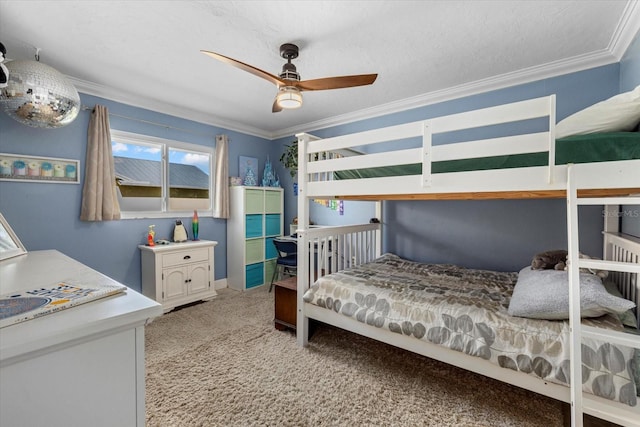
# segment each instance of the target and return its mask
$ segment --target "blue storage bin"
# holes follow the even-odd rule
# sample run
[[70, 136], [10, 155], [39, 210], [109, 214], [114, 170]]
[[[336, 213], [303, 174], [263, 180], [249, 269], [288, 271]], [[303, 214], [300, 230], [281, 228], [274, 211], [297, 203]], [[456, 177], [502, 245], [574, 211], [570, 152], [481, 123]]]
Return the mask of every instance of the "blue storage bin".
[[258, 286], [264, 284], [264, 263], [257, 263], [255, 264], [251, 264], [246, 266], [246, 287], [247, 289]]
[[246, 238], [261, 237], [263, 234], [262, 214], [252, 214], [250, 215], [246, 215], [245, 222]]
[[266, 238], [265, 241], [265, 259], [270, 259], [277, 258], [278, 254], [277, 250], [273, 242], [274, 238]]
[[267, 214], [265, 218], [265, 236], [278, 236], [282, 235], [281, 228], [281, 218], [280, 214]]

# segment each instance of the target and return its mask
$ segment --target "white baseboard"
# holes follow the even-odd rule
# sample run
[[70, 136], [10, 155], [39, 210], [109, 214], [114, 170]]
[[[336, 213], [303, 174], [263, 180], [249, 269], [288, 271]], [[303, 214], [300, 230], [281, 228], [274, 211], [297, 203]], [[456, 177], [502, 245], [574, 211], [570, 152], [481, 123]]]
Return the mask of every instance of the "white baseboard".
[[224, 279], [219, 279], [214, 281], [214, 289], [218, 290], [219, 289], [226, 288], [228, 287], [227, 282], [227, 278], [222, 278]]

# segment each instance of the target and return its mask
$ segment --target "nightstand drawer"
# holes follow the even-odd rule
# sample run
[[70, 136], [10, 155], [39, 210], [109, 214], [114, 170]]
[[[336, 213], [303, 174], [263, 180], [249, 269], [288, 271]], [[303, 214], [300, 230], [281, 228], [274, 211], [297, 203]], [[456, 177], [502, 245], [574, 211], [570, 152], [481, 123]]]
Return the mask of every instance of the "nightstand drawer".
[[194, 249], [188, 250], [162, 255], [162, 267], [169, 267], [177, 265], [181, 265], [186, 263], [206, 261], [209, 259], [208, 249], [204, 248], [199, 249]]

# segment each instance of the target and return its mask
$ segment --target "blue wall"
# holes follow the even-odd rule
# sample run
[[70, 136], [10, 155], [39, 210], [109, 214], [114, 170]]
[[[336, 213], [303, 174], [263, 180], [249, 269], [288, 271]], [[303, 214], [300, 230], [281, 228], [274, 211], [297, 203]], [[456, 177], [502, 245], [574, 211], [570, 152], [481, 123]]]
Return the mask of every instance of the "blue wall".
[[[84, 222], [79, 220], [82, 185], [0, 181], [0, 210], [28, 250], [56, 249], [125, 284], [133, 289], [140, 290], [140, 256], [137, 245], [145, 242], [144, 237], [149, 224], [155, 224], [158, 238], [171, 237], [175, 218], [157, 219], [132, 219], [103, 222]], [[109, 107], [111, 128], [212, 147], [215, 146], [215, 134], [229, 135], [229, 171], [231, 176], [238, 176], [238, 155], [258, 157], [260, 166], [259, 175], [262, 176], [265, 161], [274, 145], [268, 140], [143, 109], [87, 95], [81, 94], [82, 104], [91, 107], [98, 103]], [[18, 154], [77, 159], [81, 161], [81, 181], [84, 177], [87, 131], [90, 115], [88, 111], [81, 111], [77, 119], [69, 125], [58, 129], [36, 129], [18, 123], [5, 114], [0, 114], [0, 152]], [[200, 215], [200, 238], [219, 241], [215, 253], [215, 279], [226, 278], [226, 221]], [[141, 120], [163, 124], [159, 126], [139, 121]]]
[[640, 33], [634, 39], [622, 58], [620, 63], [621, 67], [620, 74], [620, 92], [630, 91], [640, 84]]

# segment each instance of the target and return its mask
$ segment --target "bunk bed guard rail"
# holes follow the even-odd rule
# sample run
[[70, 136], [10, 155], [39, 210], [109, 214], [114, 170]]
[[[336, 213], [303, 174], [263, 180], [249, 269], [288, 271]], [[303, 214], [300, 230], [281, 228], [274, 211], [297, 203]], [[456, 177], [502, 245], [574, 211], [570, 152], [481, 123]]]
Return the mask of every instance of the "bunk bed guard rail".
[[[348, 226], [318, 227], [297, 230], [298, 236], [298, 291], [303, 293], [320, 277], [333, 272], [340, 271], [361, 264], [373, 261], [380, 256], [379, 237], [381, 223], [372, 223]], [[303, 250], [306, 246], [307, 250]]]
[[[361, 195], [372, 188], [372, 180], [380, 194], [411, 194], [417, 188], [428, 189], [432, 182], [432, 163], [499, 156], [538, 153], [543, 152], [548, 154], [548, 165], [555, 166], [555, 95], [548, 96], [398, 125], [368, 131], [322, 139], [303, 133], [298, 135], [299, 165], [306, 164], [304, 170], [299, 170], [300, 181], [306, 181], [307, 197], [329, 198], [336, 194], [347, 195]], [[481, 128], [508, 124], [516, 134], [433, 146], [432, 137], [437, 134]], [[414, 164], [422, 163], [421, 174], [376, 178], [334, 180], [334, 173], [342, 171], [390, 167]], [[514, 123], [542, 118], [548, 122], [547, 130], [529, 133], [516, 133], [523, 131]], [[422, 147], [394, 149], [383, 151], [385, 142], [403, 145], [402, 140], [422, 138]], [[546, 181], [550, 184], [554, 182], [554, 168], [547, 166]], [[306, 158], [307, 162], [300, 161]]]

